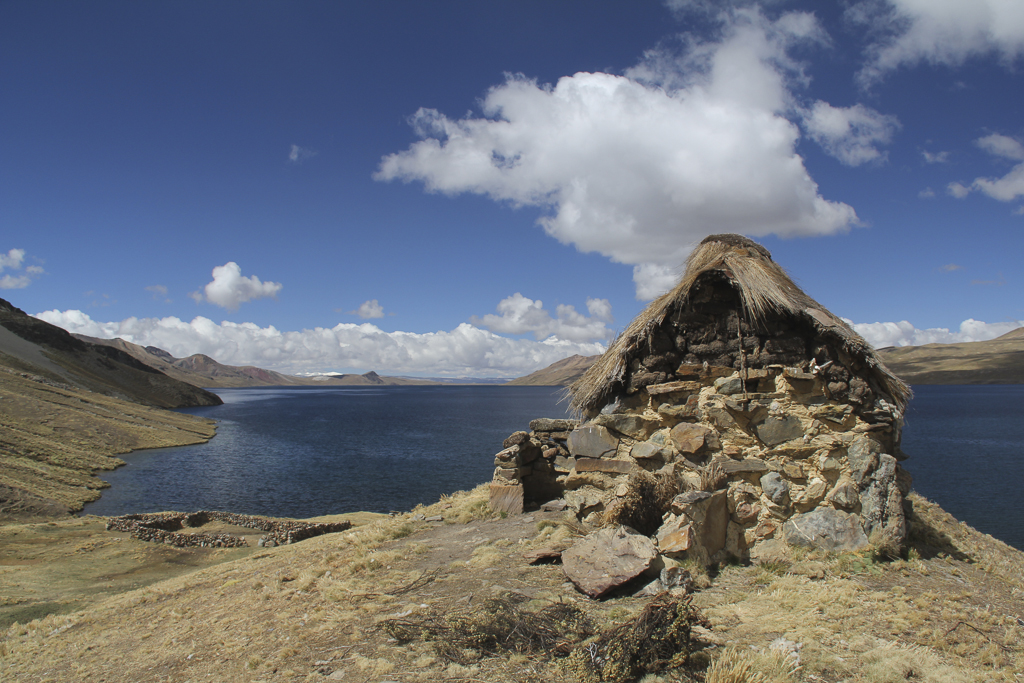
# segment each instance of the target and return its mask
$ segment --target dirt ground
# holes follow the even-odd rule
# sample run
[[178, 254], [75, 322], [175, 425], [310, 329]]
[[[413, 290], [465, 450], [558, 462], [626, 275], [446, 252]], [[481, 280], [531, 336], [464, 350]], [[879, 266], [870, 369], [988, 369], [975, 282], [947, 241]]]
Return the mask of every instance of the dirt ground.
[[[276, 548], [184, 551], [146, 544], [97, 530], [98, 520], [84, 520], [0, 529], [0, 595], [31, 595], [39, 606], [57, 602], [62, 608], [28, 623], [21, 617], [0, 636], [0, 679], [18, 681], [356, 681], [360, 683], [463, 681], [581, 681], [561, 651], [504, 652], [466, 646], [454, 652], [425, 632], [401, 643], [381, 627], [391, 619], [413, 623], [470, 624], [499, 597], [526, 613], [557, 603], [578, 608], [601, 630], [626, 622], [652, 601], [635, 587], [601, 601], [590, 600], [572, 588], [558, 564], [528, 565], [524, 552], [569, 541], [584, 529], [555, 512], [499, 518], [489, 512], [483, 487], [404, 515], [373, 520], [347, 531]], [[692, 598], [708, 617], [712, 629], [695, 628], [699, 651], [686, 666], [650, 674], [644, 682], [705, 680], [709, 683], [771, 681], [1019, 681], [1024, 673], [1024, 609], [1021, 590], [1024, 555], [955, 521], [935, 506], [917, 498], [913, 548], [905, 559], [882, 561], [869, 554], [838, 556], [792, 555], [761, 566], [727, 566], [707, 575], [692, 567], [699, 589]], [[726, 664], [743, 673], [725, 677]], [[8, 620], [19, 605], [4, 605]], [[442, 522], [424, 521], [441, 514]]]

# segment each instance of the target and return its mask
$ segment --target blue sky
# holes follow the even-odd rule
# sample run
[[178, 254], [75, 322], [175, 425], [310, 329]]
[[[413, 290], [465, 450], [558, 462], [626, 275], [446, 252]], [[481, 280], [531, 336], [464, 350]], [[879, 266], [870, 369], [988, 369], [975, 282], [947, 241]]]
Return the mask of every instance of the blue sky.
[[69, 330], [159, 346], [180, 357], [201, 351], [230, 364], [252, 364], [289, 372], [350, 371], [418, 375], [516, 376], [573, 353], [595, 354], [657, 294], [669, 287], [692, 245], [713, 232], [741, 232], [764, 243], [804, 289], [878, 345], [989, 339], [1024, 324], [1021, 290], [1024, 229], [1024, 4], [995, 0], [870, 0], [866, 2], [389, 2], [1, 3], [0, 13], [0, 297]]

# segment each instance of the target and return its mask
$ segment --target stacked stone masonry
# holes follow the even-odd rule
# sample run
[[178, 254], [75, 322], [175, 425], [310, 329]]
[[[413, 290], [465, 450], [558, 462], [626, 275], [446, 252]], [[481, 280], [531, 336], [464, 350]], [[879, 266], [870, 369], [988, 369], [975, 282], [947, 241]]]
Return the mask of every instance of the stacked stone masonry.
[[269, 532], [260, 538], [258, 545], [270, 547], [297, 542], [308, 538], [346, 530], [352, 526], [350, 522], [324, 523], [313, 523], [285, 520], [274, 520], [264, 517], [215, 511], [199, 511], [194, 513], [174, 513], [134, 514], [109, 518], [105, 529], [130, 533], [132, 538], [181, 547], [216, 547], [223, 548], [249, 546], [245, 538], [229, 534], [210, 534], [181, 532], [186, 528], [199, 528], [211, 521], [216, 521], [237, 526]]
[[[910, 487], [910, 478], [897, 461], [903, 457], [894, 439], [899, 422], [881, 419], [874, 404], [866, 415], [862, 405], [829, 397], [828, 376], [805, 367], [776, 365], [741, 372], [729, 367], [683, 363], [674, 370], [671, 381], [647, 385], [585, 422], [570, 420], [533, 420], [529, 430], [513, 433], [496, 456], [491, 506], [500, 511], [519, 514], [525, 506], [562, 497], [581, 520], [596, 524], [626, 491], [629, 477], [640, 470], [671, 476], [684, 492], [666, 512], [662, 529], [656, 534], [662, 554], [684, 554], [691, 548], [706, 561], [748, 557], [760, 541], [789, 536], [789, 541], [843, 550], [862, 550], [876, 532], [901, 541], [906, 533], [903, 500]], [[715, 528], [701, 544], [678, 535], [685, 526]], [[714, 492], [701, 491], [713, 470], [720, 470], [722, 479]], [[713, 521], [705, 522], [708, 507]]]
[[[762, 542], [775, 539], [836, 550], [859, 550], [884, 536], [900, 544], [906, 537], [904, 501], [912, 480], [898, 462], [905, 457], [899, 449], [902, 414], [874, 381], [864, 358], [852, 357], [841, 346], [822, 339], [806, 321], [778, 316], [757, 327], [745, 321], [736, 291], [725, 278], [712, 275], [696, 283], [687, 302], [662, 321], [628, 362], [604, 407], [581, 420], [533, 420], [529, 430], [511, 435], [495, 458], [491, 507], [514, 514], [527, 506], [562, 497], [581, 520], [598, 524], [628, 490], [627, 481], [641, 471], [666, 475], [684, 492], [665, 514], [656, 538], [662, 555], [717, 561], [751, 556]], [[698, 499], [685, 498], [699, 492], [709, 495]]]

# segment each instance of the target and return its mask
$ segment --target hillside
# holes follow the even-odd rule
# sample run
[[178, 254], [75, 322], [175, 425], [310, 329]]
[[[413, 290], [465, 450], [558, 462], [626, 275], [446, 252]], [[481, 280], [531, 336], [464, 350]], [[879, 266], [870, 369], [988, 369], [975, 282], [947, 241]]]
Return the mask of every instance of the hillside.
[[525, 376], [510, 381], [507, 385], [518, 386], [568, 386], [585, 372], [600, 356], [593, 356], [585, 357], [577, 354], [554, 363], [547, 367]]
[[89, 344], [0, 300], [0, 521], [58, 517], [80, 510], [85, 503], [98, 498], [106, 484], [94, 476], [96, 470], [110, 470], [124, 462], [115, 456], [137, 449], [204, 443], [216, 433], [213, 421], [160, 409], [164, 407], [215, 405], [222, 403], [216, 395], [167, 376], [114, 348]]
[[889, 347], [878, 350], [879, 355], [893, 372], [910, 384], [1024, 384], [1024, 328], [1019, 328], [990, 341], [947, 344], [930, 344], [921, 346]]
[[222, 364], [204, 354], [196, 354], [183, 358], [176, 358], [166, 351], [152, 346], [145, 347], [120, 339], [103, 339], [73, 334], [79, 340], [116, 349], [130, 356], [140, 363], [162, 372], [171, 377], [198, 387], [221, 388], [264, 386], [326, 386], [421, 385], [438, 383], [432, 381], [393, 377], [383, 377], [372, 371], [362, 374], [326, 375], [307, 377], [288, 375], [252, 366], [231, 366]]
[[0, 352], [6, 356], [8, 367], [23, 370], [72, 387], [151, 406], [170, 408], [218, 405], [223, 402], [216, 395], [185, 382], [169, 377], [117, 348], [94, 344], [79, 339], [60, 328], [28, 315], [5, 300], [0, 299]]

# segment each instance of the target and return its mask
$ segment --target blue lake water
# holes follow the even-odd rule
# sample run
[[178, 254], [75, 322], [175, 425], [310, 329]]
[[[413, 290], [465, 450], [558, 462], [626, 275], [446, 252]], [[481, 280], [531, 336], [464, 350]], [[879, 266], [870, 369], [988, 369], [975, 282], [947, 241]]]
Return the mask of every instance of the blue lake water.
[[[298, 518], [353, 511], [405, 511], [420, 503], [434, 503], [442, 494], [473, 487], [491, 478], [494, 457], [505, 437], [539, 417], [565, 417], [566, 405], [560, 402], [560, 390], [549, 387], [429, 386], [425, 387], [328, 387], [217, 389], [225, 405], [184, 411], [218, 419], [218, 435], [206, 445], [135, 452], [124, 457], [128, 465], [100, 476], [112, 484], [97, 501], [86, 506], [85, 513], [103, 515], [172, 510], [210, 509]], [[911, 457], [904, 464], [914, 477], [914, 488], [964, 522], [1024, 550], [1024, 508], [1018, 503], [1024, 476], [1024, 386], [1006, 386], [919, 386], [907, 413], [902, 448]]]
[[298, 518], [355, 511], [406, 511], [420, 503], [435, 503], [443, 494], [472, 488], [492, 478], [494, 454], [501, 450], [503, 440], [514, 431], [527, 430], [530, 419], [567, 416], [559, 388], [484, 386], [385, 386], [216, 389], [225, 405], [182, 411], [219, 420], [217, 434], [208, 444], [142, 451], [123, 456], [128, 465], [99, 475], [111, 484], [97, 501], [86, 506], [84, 513], [102, 515], [171, 510], [217, 510]]

